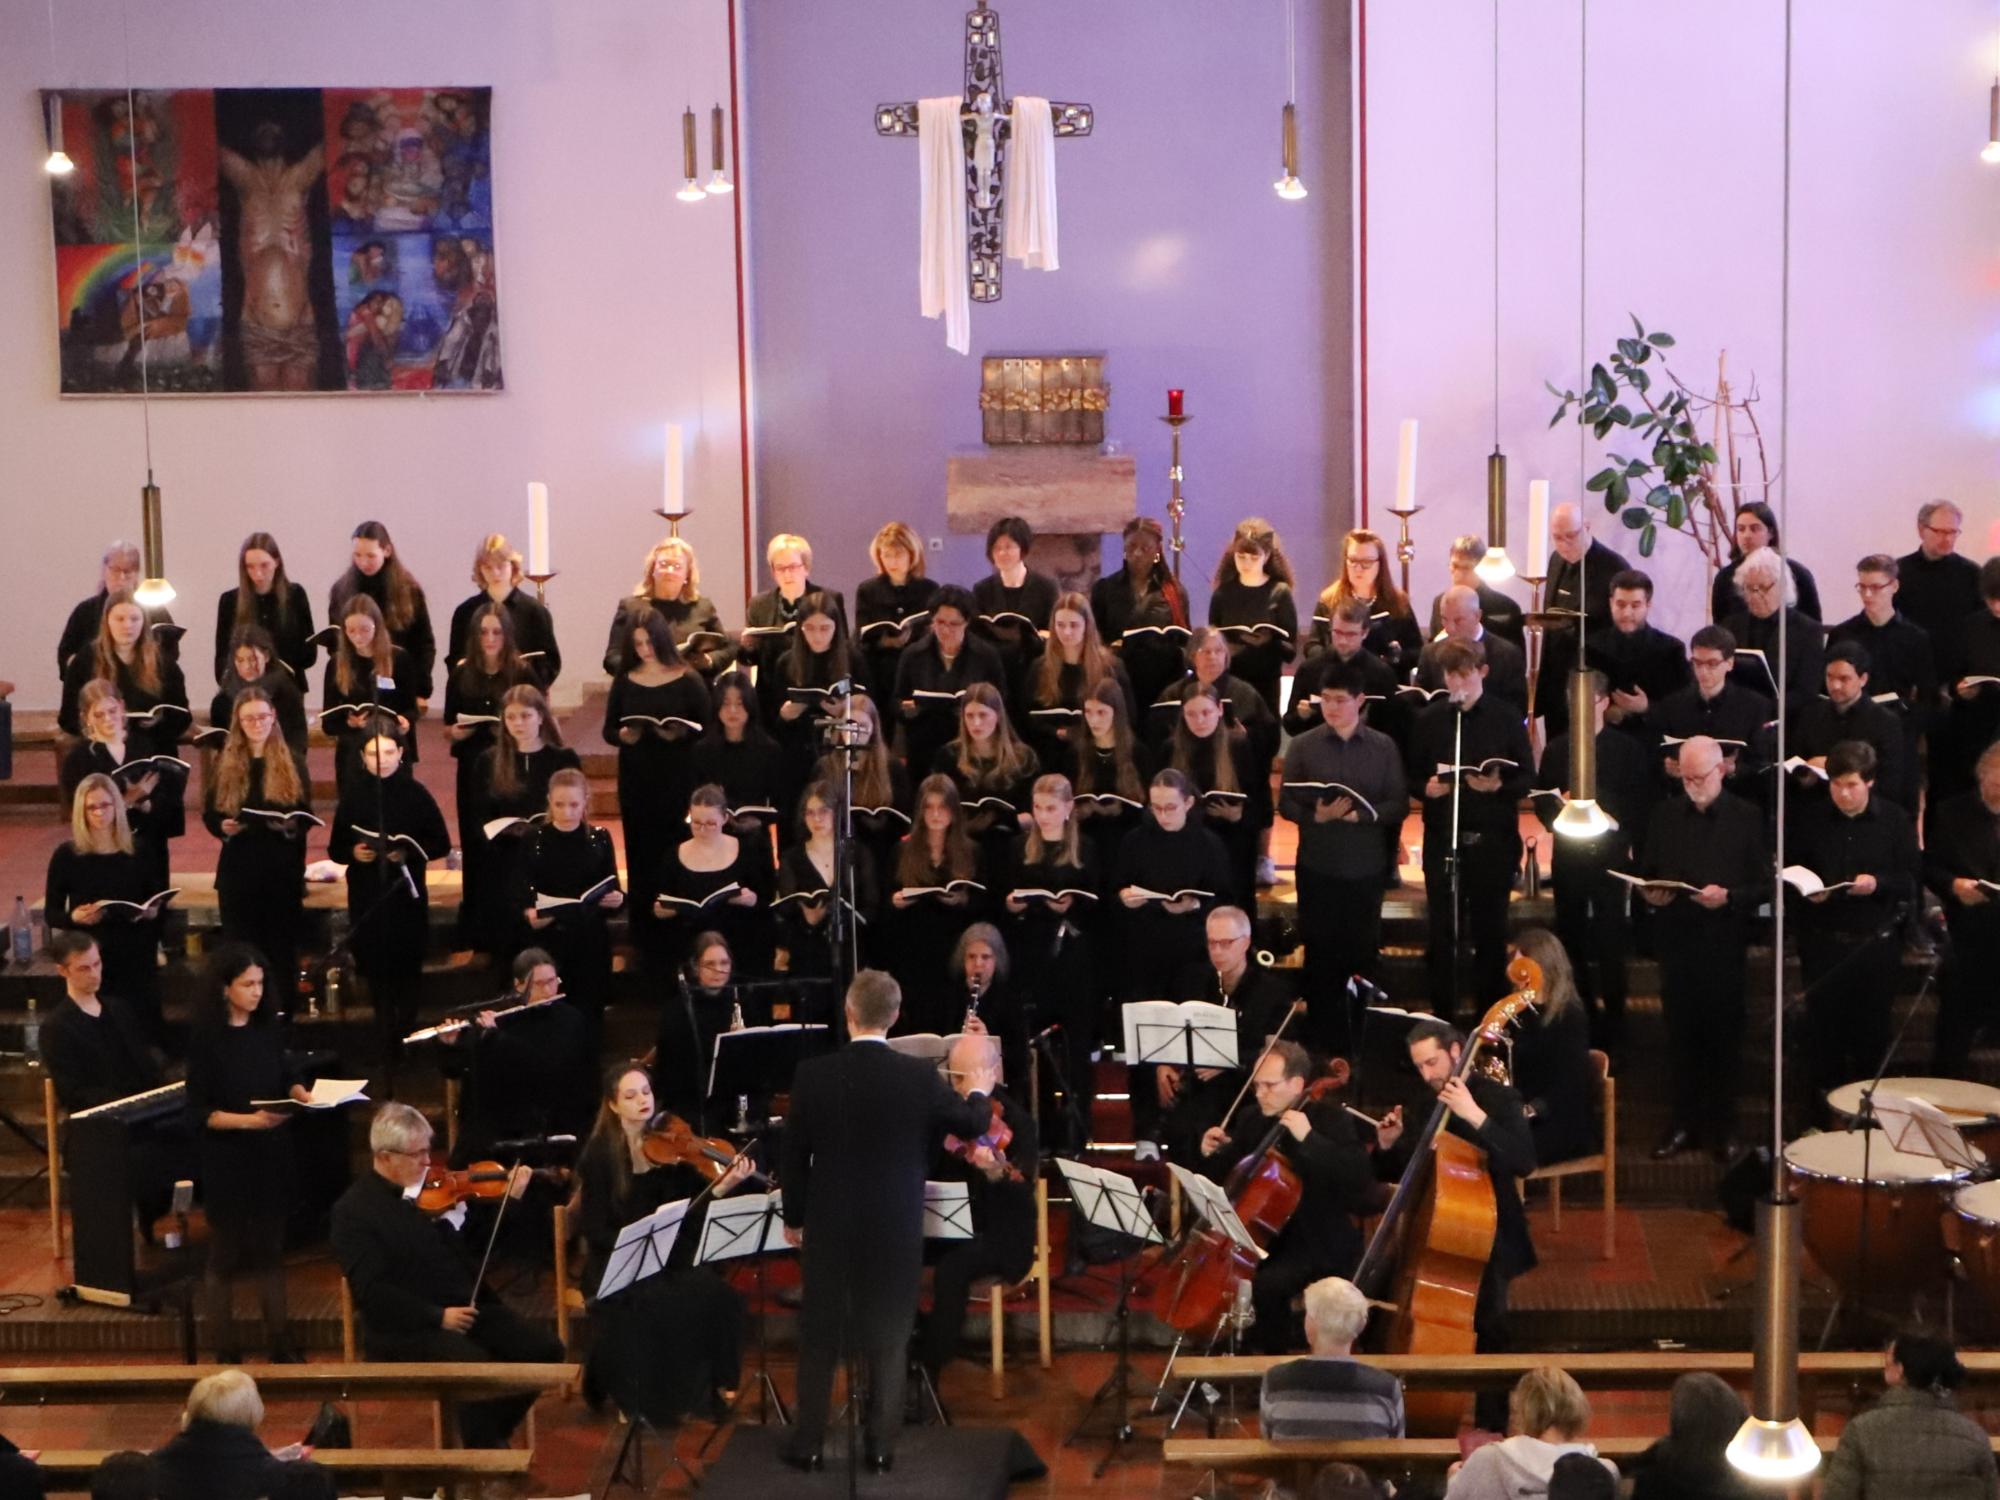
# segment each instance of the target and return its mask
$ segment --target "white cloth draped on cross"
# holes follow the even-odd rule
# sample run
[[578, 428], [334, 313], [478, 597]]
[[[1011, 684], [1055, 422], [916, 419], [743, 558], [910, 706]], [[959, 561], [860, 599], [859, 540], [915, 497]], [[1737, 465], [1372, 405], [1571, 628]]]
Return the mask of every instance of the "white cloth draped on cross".
[[[969, 354], [970, 301], [965, 272], [967, 250], [965, 196], [967, 177], [961, 98], [950, 96], [919, 100], [918, 124], [920, 179], [920, 310], [926, 318], [944, 317], [947, 346], [961, 354]], [[1031, 269], [1057, 270], [1059, 263], [1053, 115], [1048, 99], [1029, 96], [1014, 97], [1002, 195], [1008, 207], [1004, 231], [1004, 254]]]

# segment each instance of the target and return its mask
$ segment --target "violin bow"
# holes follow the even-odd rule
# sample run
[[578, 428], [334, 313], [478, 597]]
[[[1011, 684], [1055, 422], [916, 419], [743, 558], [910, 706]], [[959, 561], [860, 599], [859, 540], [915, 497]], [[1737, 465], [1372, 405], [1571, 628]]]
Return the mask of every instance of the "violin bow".
[[1234, 1114], [1251, 1088], [1256, 1070], [1283, 1037], [1284, 1031], [1294, 1017], [1306, 1008], [1304, 999], [1294, 999], [1284, 1017], [1268, 1039], [1263, 1049], [1249, 1071], [1244, 1083], [1220, 1123], [1220, 1127], [1227, 1132]]
[[508, 1169], [507, 1178], [508, 1191], [502, 1194], [471, 1294], [471, 1303], [475, 1309], [497, 1240], [497, 1235], [505, 1214], [506, 1206], [513, 1196], [512, 1187], [514, 1176], [525, 1163], [518, 1157]]

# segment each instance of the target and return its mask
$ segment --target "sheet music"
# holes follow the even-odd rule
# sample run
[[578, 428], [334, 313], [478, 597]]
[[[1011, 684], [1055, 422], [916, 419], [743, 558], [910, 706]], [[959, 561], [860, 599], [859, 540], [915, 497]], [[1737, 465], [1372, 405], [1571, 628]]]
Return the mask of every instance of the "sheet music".
[[1181, 1187], [1183, 1193], [1203, 1221], [1222, 1231], [1234, 1244], [1261, 1259], [1268, 1254], [1256, 1242], [1234, 1209], [1225, 1191], [1217, 1184], [1176, 1163], [1169, 1162], [1169, 1170]]
[[702, 1237], [694, 1258], [696, 1265], [770, 1252], [785, 1252], [794, 1249], [784, 1235], [780, 1193], [739, 1193], [711, 1201], [703, 1225]]
[[1070, 1187], [1077, 1208], [1092, 1225], [1148, 1243], [1163, 1243], [1163, 1237], [1147, 1209], [1137, 1184], [1130, 1178], [1058, 1156], [1054, 1161]]
[[734, 1037], [740, 1047], [755, 1038], [764, 1038], [785, 1035], [794, 1035], [801, 1039], [812, 1033], [825, 1033], [829, 1029], [826, 1023], [793, 1023], [789, 1022], [720, 1032], [716, 1035], [707, 1085], [708, 1097], [715, 1097], [718, 1091], [716, 1087], [723, 1044]]
[[1191, 1001], [1179, 1004], [1161, 1001], [1128, 1002], [1122, 1009], [1124, 1055], [1128, 1063], [1207, 1067], [1235, 1070], [1239, 1065], [1236, 1013], [1227, 1007], [1209, 1002]]
[[1878, 1091], [1871, 1100], [1876, 1119], [1893, 1149], [1915, 1155], [1934, 1157], [1947, 1167], [1972, 1172], [1982, 1172], [1986, 1165], [1984, 1154], [1970, 1144], [1942, 1110], [1925, 1100]]
[[968, 1183], [962, 1182], [926, 1181], [924, 1188], [923, 1238], [951, 1240], [972, 1239], [974, 1235]]
[[691, 1201], [683, 1199], [663, 1205], [652, 1213], [621, 1228], [595, 1295], [601, 1301], [664, 1268]]

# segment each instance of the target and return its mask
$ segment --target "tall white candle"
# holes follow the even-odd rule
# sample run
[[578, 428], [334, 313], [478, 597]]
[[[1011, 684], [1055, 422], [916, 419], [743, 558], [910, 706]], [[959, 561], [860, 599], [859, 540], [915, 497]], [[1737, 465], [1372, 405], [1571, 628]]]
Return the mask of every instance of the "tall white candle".
[[529, 516], [528, 570], [529, 575], [546, 577], [553, 572], [550, 563], [550, 526], [548, 485], [541, 482], [531, 482], [527, 485]]
[[665, 454], [663, 511], [669, 516], [680, 516], [686, 513], [684, 473], [683, 430], [680, 423], [668, 423], [665, 429]]
[[1528, 569], [1541, 570], [1546, 568], [1549, 551], [1549, 480], [1537, 479], [1531, 481], [1528, 488], [1528, 534], [1527, 549], [1524, 559], [1524, 571]]
[[1416, 509], [1416, 481], [1418, 434], [1418, 419], [1406, 418], [1400, 424], [1395, 497], [1392, 509], [1406, 512]]

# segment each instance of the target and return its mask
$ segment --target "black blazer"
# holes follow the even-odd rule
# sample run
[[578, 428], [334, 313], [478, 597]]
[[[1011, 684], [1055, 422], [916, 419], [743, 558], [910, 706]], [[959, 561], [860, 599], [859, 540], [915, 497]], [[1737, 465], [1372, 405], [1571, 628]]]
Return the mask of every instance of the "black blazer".
[[284, 1473], [284, 1463], [269, 1452], [254, 1430], [197, 1419], [154, 1452], [160, 1500], [261, 1500], [272, 1492]]
[[[438, 1333], [444, 1308], [468, 1305], [477, 1272], [455, 1230], [406, 1201], [396, 1185], [370, 1168], [339, 1198], [332, 1211], [331, 1242], [360, 1314], [366, 1350], [370, 1358], [395, 1358], [399, 1348]], [[482, 1301], [497, 1300], [489, 1287], [482, 1290]]]
[[863, 1040], [799, 1065], [793, 1085], [780, 1173], [786, 1224], [805, 1228], [803, 1334], [819, 1340], [838, 1336], [845, 1292], [851, 1292], [851, 1341], [863, 1345], [893, 1336], [914, 1311], [921, 1271], [923, 1187], [934, 1150], [945, 1132], [974, 1137], [990, 1123], [990, 1103], [983, 1093], [960, 1099], [930, 1062], [893, 1052], [883, 1042]]

